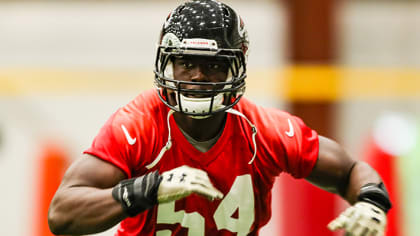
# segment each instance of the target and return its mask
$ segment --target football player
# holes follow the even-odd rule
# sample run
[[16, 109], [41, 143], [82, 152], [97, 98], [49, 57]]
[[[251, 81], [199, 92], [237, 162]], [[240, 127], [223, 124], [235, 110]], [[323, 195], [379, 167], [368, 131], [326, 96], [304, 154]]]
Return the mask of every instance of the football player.
[[296, 178], [303, 178], [328, 191], [338, 194], [353, 205], [327, 226], [332, 230], [343, 229], [355, 235], [383, 235], [386, 222], [386, 213], [391, 206], [387, 192], [378, 174], [367, 164], [350, 158], [338, 144], [307, 127], [301, 119], [286, 112], [275, 109], [263, 108], [244, 98], [247, 57], [249, 43], [246, 28], [240, 16], [226, 4], [211, 0], [197, 0], [184, 3], [171, 12], [163, 25], [155, 62], [155, 89], [141, 94], [111, 116], [94, 140], [91, 147], [84, 152], [85, 156], [75, 161], [67, 171], [51, 203], [48, 218], [51, 231], [56, 234], [89, 234], [103, 231], [120, 222], [116, 235], [257, 235], [260, 228], [269, 221], [271, 213], [271, 191], [275, 177], [285, 172]]

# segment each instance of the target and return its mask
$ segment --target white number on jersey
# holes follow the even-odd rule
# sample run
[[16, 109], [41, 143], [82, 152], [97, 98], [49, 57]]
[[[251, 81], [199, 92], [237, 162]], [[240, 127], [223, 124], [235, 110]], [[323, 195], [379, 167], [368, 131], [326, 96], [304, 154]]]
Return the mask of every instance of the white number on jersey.
[[[218, 207], [214, 214], [214, 218], [218, 229], [226, 229], [232, 232], [238, 232], [237, 236], [247, 235], [254, 221], [255, 214], [254, 213], [254, 197], [251, 177], [248, 173], [248, 175], [238, 176], [235, 180], [228, 194], [224, 198]], [[232, 216], [237, 209], [239, 214], [238, 219], [232, 218]]]
[[[254, 194], [251, 177], [248, 173], [247, 175], [237, 176], [230, 190], [219, 205], [213, 216], [218, 229], [225, 229], [232, 232], [236, 232], [238, 236], [247, 235], [254, 221], [255, 214], [254, 207]], [[173, 224], [180, 223], [182, 227], [188, 228], [188, 235], [195, 235], [204, 236], [205, 228], [205, 222], [204, 217], [197, 212], [190, 213], [186, 213], [182, 210], [175, 212], [175, 202], [174, 201], [167, 203], [158, 205], [157, 222], [159, 224]], [[157, 236], [171, 236], [171, 230], [161, 230], [156, 233]], [[232, 215], [238, 210], [238, 219], [233, 218]]]
[[[188, 234], [191, 235], [204, 236], [204, 222], [205, 220], [203, 216], [196, 212], [190, 213], [186, 213], [182, 210], [175, 212], [175, 200], [167, 203], [161, 204], [158, 205], [157, 223], [166, 224], [171, 224], [180, 223], [180, 225], [189, 229]], [[168, 230], [163, 230], [156, 233], [157, 236], [162, 236], [171, 235], [171, 232]]]

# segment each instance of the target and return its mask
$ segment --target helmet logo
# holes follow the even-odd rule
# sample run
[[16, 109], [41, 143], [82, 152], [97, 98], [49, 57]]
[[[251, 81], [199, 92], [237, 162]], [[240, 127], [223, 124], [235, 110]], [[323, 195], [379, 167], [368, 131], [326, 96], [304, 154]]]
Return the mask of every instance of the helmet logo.
[[238, 25], [238, 32], [240, 37], [244, 37], [246, 33], [245, 25], [242, 19], [239, 15], [237, 15]]
[[239, 36], [243, 39], [241, 47], [241, 49], [245, 56], [245, 59], [247, 59], [248, 49], [248, 36], [247, 31], [245, 27], [244, 21], [242, 19], [239, 15], [237, 15], [238, 27], [238, 32]]

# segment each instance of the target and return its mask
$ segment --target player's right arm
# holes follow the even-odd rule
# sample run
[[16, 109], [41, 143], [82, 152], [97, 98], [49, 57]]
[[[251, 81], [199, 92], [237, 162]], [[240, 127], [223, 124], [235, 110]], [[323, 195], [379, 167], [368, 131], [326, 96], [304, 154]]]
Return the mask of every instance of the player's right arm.
[[186, 166], [181, 166], [165, 172], [160, 175], [155, 171], [138, 177], [127, 179], [123, 171], [111, 164], [93, 156], [79, 159], [71, 166], [65, 175], [62, 182], [51, 203], [48, 218], [50, 229], [55, 234], [88, 234], [101, 232], [113, 226], [128, 216], [134, 216], [159, 203], [163, 203], [177, 200], [194, 193], [212, 200], [222, 198], [223, 194], [213, 186], [206, 172]]
[[94, 156], [83, 157], [74, 162], [67, 171], [64, 176], [61, 184], [51, 202], [48, 214], [48, 221], [51, 231], [55, 234], [65, 235], [72, 234], [70, 235], [88, 234], [100, 232], [112, 227], [127, 216], [124, 212], [120, 203], [115, 200], [112, 196], [112, 188], [122, 180], [126, 178], [125, 174], [117, 167]]

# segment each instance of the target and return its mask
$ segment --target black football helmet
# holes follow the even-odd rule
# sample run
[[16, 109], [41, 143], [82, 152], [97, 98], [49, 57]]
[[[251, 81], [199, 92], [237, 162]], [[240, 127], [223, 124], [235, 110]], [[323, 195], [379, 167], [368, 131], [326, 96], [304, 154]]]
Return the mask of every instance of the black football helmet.
[[[247, 54], [249, 44], [247, 31], [241, 18], [232, 8], [220, 2], [212, 0], [192, 0], [179, 6], [169, 14], [162, 28], [155, 63], [155, 84], [161, 101], [172, 109], [196, 118], [205, 118], [215, 113], [227, 110], [239, 102], [245, 90]], [[180, 81], [173, 79], [172, 62], [174, 58], [193, 56], [210, 57], [215, 57], [226, 62], [228, 66], [228, 75], [225, 82], [202, 82]], [[187, 84], [201, 86], [208, 89], [186, 89]], [[170, 104], [168, 97], [170, 93], [178, 104]]]

